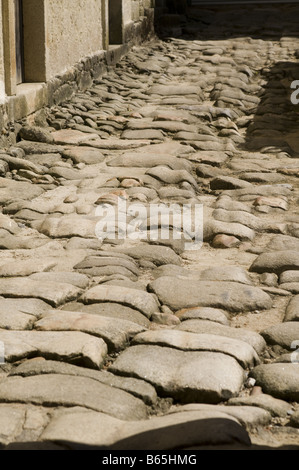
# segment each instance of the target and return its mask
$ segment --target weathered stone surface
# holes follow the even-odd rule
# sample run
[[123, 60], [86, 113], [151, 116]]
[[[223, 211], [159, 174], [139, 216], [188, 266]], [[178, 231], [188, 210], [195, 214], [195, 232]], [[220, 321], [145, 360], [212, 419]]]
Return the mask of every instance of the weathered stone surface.
[[202, 320], [188, 320], [183, 322], [176, 328], [182, 331], [187, 331], [200, 334], [211, 334], [215, 335], [224, 336], [241, 340], [249, 343], [257, 352], [259, 354], [265, 349], [266, 345], [265, 341], [261, 335], [253, 331], [248, 330], [244, 328], [235, 328], [226, 326], [215, 322]]
[[81, 147], [72, 147], [64, 149], [63, 156], [66, 158], [70, 158], [74, 163], [78, 164], [83, 163], [87, 165], [92, 165], [100, 163], [104, 161], [104, 156], [98, 149], [94, 149], [90, 147], [79, 146]]
[[[230, 400], [229, 400], [227, 405], [217, 405], [217, 410], [222, 413], [224, 413], [236, 419], [247, 429], [254, 428], [263, 425], [267, 425], [271, 420], [271, 414], [267, 410], [256, 407], [244, 406], [229, 406]], [[192, 412], [196, 413], [200, 411], [204, 412], [211, 411], [211, 412], [215, 410], [215, 405], [203, 404], [188, 404], [182, 406], [176, 407], [172, 407], [169, 413]]]
[[179, 310], [183, 308], [189, 308], [201, 306], [205, 307], [222, 308], [234, 312], [271, 308], [272, 301], [268, 295], [258, 288], [238, 283], [231, 282], [207, 281], [199, 281], [188, 279], [177, 279], [165, 276], [158, 279], [150, 283], [150, 290], [156, 294], [162, 304], [168, 305], [173, 310]]
[[26, 416], [26, 409], [19, 405], [6, 405], [0, 404], [0, 444], [7, 444], [13, 441], [16, 437], [20, 435], [23, 430], [23, 425], [25, 424]]
[[217, 403], [237, 395], [243, 383], [244, 371], [235, 359], [221, 353], [201, 352], [190, 352], [180, 351], [166, 347], [139, 345], [126, 349], [117, 359], [110, 368], [113, 373], [135, 377], [145, 380], [154, 385], [161, 396], [169, 396], [183, 402], [198, 402]]
[[93, 217], [74, 215], [68, 215], [63, 217], [59, 217], [49, 216], [35, 227], [38, 231], [52, 238], [70, 238], [74, 237], [91, 238], [96, 238], [96, 225], [99, 219]]
[[176, 314], [181, 321], [192, 320], [190, 319], [208, 320], [216, 322], [228, 326], [230, 322], [227, 316], [224, 311], [217, 309], [206, 307], [197, 307], [199, 308], [193, 307], [195, 308], [184, 309], [177, 311]]
[[44, 282], [53, 282], [66, 284], [70, 284], [77, 287], [81, 289], [85, 289], [89, 284], [90, 280], [86, 275], [75, 272], [41, 272], [43, 273], [38, 273], [30, 275], [30, 279], [37, 281]]
[[299, 239], [288, 235], [275, 235], [267, 245], [267, 251], [277, 251], [277, 252], [286, 250], [297, 251], [299, 250]]
[[265, 394], [261, 394], [256, 396], [240, 397], [231, 398], [228, 402], [228, 405], [233, 406], [257, 407], [262, 408], [270, 412], [272, 416], [287, 417], [287, 416], [291, 409], [291, 405], [285, 401], [274, 398], [270, 395]]
[[146, 168], [155, 167], [161, 165], [167, 166], [174, 170], [186, 170], [191, 171], [191, 164], [185, 159], [167, 155], [161, 155], [141, 153], [124, 153], [126, 154], [117, 157], [111, 160], [107, 164], [107, 166], [118, 167], [137, 167]]
[[274, 363], [270, 364], [260, 365], [250, 372], [250, 376], [256, 380], [257, 385], [261, 386], [264, 392], [276, 398], [288, 401], [299, 401], [299, 373], [298, 364]]
[[125, 423], [119, 419], [89, 410], [77, 408], [68, 410], [59, 410], [41, 436], [41, 441], [72, 442], [71, 449], [81, 445], [90, 446], [104, 450], [173, 450], [208, 445], [226, 445], [241, 444], [250, 447], [250, 439], [248, 434], [235, 418], [217, 410], [177, 413], [160, 417], [155, 417], [150, 420]]
[[149, 319], [145, 315], [134, 309], [121, 304], [112, 302], [98, 303], [94, 303], [89, 305], [85, 305], [81, 303], [77, 302], [72, 302], [65, 305], [62, 310], [82, 312], [89, 313], [97, 315], [116, 319], [120, 319], [141, 325], [143, 327], [148, 327], [150, 323]]
[[159, 305], [155, 296], [149, 293], [140, 290], [110, 285], [111, 286], [97, 286], [92, 288], [85, 293], [82, 298], [83, 302], [87, 304], [91, 303], [112, 302], [120, 303], [135, 309], [139, 311], [149, 318], [154, 313], [159, 310]]
[[54, 260], [33, 260], [31, 259], [27, 260], [14, 261], [0, 265], [0, 277], [16, 277], [29, 276], [34, 273], [40, 273], [38, 272], [48, 271], [53, 268], [56, 264]]
[[244, 368], [248, 368], [252, 367], [260, 362], [257, 354], [253, 347], [247, 343], [236, 339], [225, 337], [221, 337], [211, 334], [199, 334], [176, 330], [163, 330], [158, 331], [147, 331], [136, 335], [133, 340], [133, 344], [150, 344], [160, 346], [173, 347], [173, 348], [185, 351], [202, 351], [219, 352], [234, 357]]
[[293, 270], [289, 270], [291, 271], [285, 271], [280, 275], [279, 280], [280, 284], [289, 283], [295, 283], [299, 282], [299, 271]]
[[22, 364], [13, 369], [9, 376], [17, 376], [26, 377], [39, 375], [54, 374], [85, 377], [92, 379], [112, 387], [123, 390], [143, 400], [146, 404], [151, 405], [156, 403], [157, 397], [154, 387], [144, 381], [127, 377], [118, 377], [106, 371], [99, 371], [88, 369], [63, 362], [53, 361], [41, 359], [39, 360], [36, 359], [23, 362]]
[[240, 179], [227, 176], [222, 176], [220, 177], [215, 178], [210, 182], [210, 186], [212, 190], [222, 190], [237, 189], [249, 187], [251, 186], [251, 183], [241, 180]]
[[239, 238], [239, 239], [252, 240], [255, 238], [255, 231], [248, 227], [244, 225], [239, 223], [235, 223], [231, 222], [231, 223], [211, 219], [207, 219], [204, 224], [203, 231], [204, 241], [210, 242], [216, 235], [221, 234], [232, 236]]
[[88, 367], [95, 368], [100, 368], [104, 362], [107, 352], [107, 348], [106, 344], [102, 339], [93, 337], [81, 332], [52, 332], [30, 331], [8, 331], [0, 330], [0, 339], [4, 344], [4, 355], [7, 362], [17, 361], [26, 357], [39, 356], [51, 359], [63, 360], [70, 363], [84, 364]]
[[263, 273], [264, 272], [273, 272], [280, 275], [283, 271], [294, 270], [299, 269], [299, 252], [287, 250], [283, 251], [264, 253], [259, 256], [250, 267], [250, 271], [253, 272]]
[[262, 336], [263, 336], [269, 345], [277, 344], [289, 350], [294, 349], [292, 343], [299, 339], [299, 322], [295, 321], [287, 321], [287, 322], [275, 325], [272, 326], [261, 332]]
[[138, 260], [145, 260], [153, 262], [155, 265], [159, 266], [164, 264], [168, 264], [181, 265], [181, 259], [172, 249], [168, 247], [152, 245], [145, 244], [137, 245], [133, 247], [122, 248], [118, 248], [117, 251]]
[[10, 377], [2, 381], [0, 395], [0, 402], [8, 402], [31, 403], [36, 405], [55, 406], [80, 406], [114, 416], [124, 420], [131, 420], [145, 419], [147, 414], [146, 407], [143, 402], [130, 394], [123, 391], [106, 385], [89, 378], [85, 377], [52, 374], [28, 377]]
[[295, 295], [290, 301], [287, 306], [284, 321], [287, 322], [299, 321], [299, 295]]
[[17, 194], [18, 199], [29, 200], [33, 199], [33, 198], [37, 197], [43, 193], [43, 189], [41, 187], [32, 184], [28, 182], [19, 181], [15, 181], [7, 178], [0, 178], [0, 203], [5, 204], [15, 199]]
[[127, 321], [118, 319], [117, 323], [114, 318], [111, 318], [92, 314], [68, 311], [58, 312], [54, 310], [44, 315], [42, 319], [35, 323], [35, 328], [40, 331], [80, 331], [103, 339], [107, 343], [110, 350], [118, 350], [124, 348], [129, 342], [132, 337], [141, 332], [144, 331], [144, 328], [134, 323]]
[[15, 330], [22, 330], [31, 329], [36, 319], [40, 317], [49, 309], [49, 305], [42, 301], [37, 299], [8, 299], [0, 298], [0, 329]]
[[43, 128], [35, 126], [28, 126], [28, 125], [21, 128], [19, 134], [22, 139], [25, 140], [37, 142], [42, 142], [50, 144], [54, 142], [54, 139], [51, 133], [47, 130]]
[[52, 136], [55, 144], [62, 145], [78, 145], [85, 142], [90, 141], [97, 139], [98, 139], [98, 134], [80, 132], [80, 131], [69, 129], [64, 129], [52, 133]]
[[74, 300], [81, 294], [81, 290], [70, 284], [51, 282], [41, 282], [32, 280], [28, 278], [5, 278], [0, 280], [0, 295], [1, 295], [7, 298], [11, 297], [22, 298], [35, 298], [43, 300], [51, 305], [56, 307], [68, 301]]

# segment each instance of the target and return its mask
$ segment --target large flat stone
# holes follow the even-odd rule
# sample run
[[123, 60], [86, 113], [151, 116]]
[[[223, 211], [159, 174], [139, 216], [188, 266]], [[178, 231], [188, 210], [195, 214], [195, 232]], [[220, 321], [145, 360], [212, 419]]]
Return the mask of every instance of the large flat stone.
[[65, 215], [67, 216], [59, 217], [49, 216], [37, 224], [35, 228], [40, 232], [52, 238], [70, 238], [74, 237], [91, 238], [96, 238], [96, 226], [99, 218], [93, 217], [82, 216], [76, 215]]
[[205, 307], [222, 308], [233, 312], [248, 311], [271, 308], [272, 302], [268, 294], [267, 294], [257, 287], [249, 286], [239, 283], [232, 282], [206, 281], [195, 281], [197, 280], [170, 277], [164, 276], [150, 283], [150, 290], [156, 294], [162, 304], [169, 306], [173, 310], [179, 310], [184, 308], [188, 308], [201, 306]]
[[117, 350], [124, 348], [135, 335], [145, 330], [146, 329], [137, 324], [127, 321], [118, 319], [117, 321], [112, 318], [92, 314], [67, 311], [57, 311], [53, 310], [45, 315], [42, 319], [35, 323], [35, 328], [40, 331], [79, 331], [90, 334], [103, 339], [107, 344], [110, 351]]
[[87, 367], [99, 369], [102, 366], [107, 354], [107, 348], [106, 344], [101, 338], [97, 338], [81, 332], [54, 332], [32, 331], [10, 331], [0, 330], [0, 340], [4, 345], [4, 357], [6, 362], [13, 362], [30, 357], [44, 357], [50, 359], [78, 364], [83, 364]]
[[24, 330], [31, 329], [36, 319], [41, 317], [43, 313], [47, 312], [49, 308], [49, 305], [42, 301], [37, 299], [8, 299], [0, 298], [0, 329], [15, 330]]
[[233, 406], [257, 407], [262, 408], [270, 412], [272, 416], [287, 417], [287, 416], [291, 409], [291, 405], [285, 401], [275, 398], [270, 395], [264, 394], [259, 394], [261, 395], [251, 396], [237, 397], [233, 398], [228, 401], [228, 405]]
[[299, 401], [299, 369], [297, 363], [274, 363], [272, 364], [266, 364], [257, 366], [250, 374], [255, 380], [258, 386], [261, 386], [264, 392], [276, 398], [288, 401]]
[[0, 295], [7, 298], [11, 297], [20, 298], [35, 298], [43, 300], [53, 306], [56, 307], [68, 301], [76, 299], [82, 292], [80, 289], [70, 284], [55, 282], [47, 282], [37, 281], [26, 278], [4, 278], [0, 280]]
[[48, 441], [66, 443], [73, 449], [87, 449], [92, 448], [105, 450], [174, 450], [207, 445], [237, 445], [250, 446], [250, 439], [248, 434], [235, 418], [217, 409], [186, 412], [172, 414], [161, 417], [155, 417], [150, 420], [133, 422], [126, 422], [104, 414], [78, 408], [67, 410], [58, 410], [41, 436], [41, 441]]
[[277, 344], [288, 350], [297, 349], [297, 346], [294, 348], [292, 343], [298, 341], [299, 337], [299, 321], [287, 321], [287, 322], [275, 325], [272, 326], [262, 331], [261, 334], [267, 342], [267, 343], [272, 345]]
[[287, 306], [286, 312], [284, 320], [285, 322], [292, 321], [299, 321], [299, 295], [296, 295], [291, 299]]
[[285, 251], [279, 251], [264, 253], [258, 256], [258, 257], [253, 263], [250, 268], [250, 271], [259, 273], [268, 272], [273, 272], [280, 275], [283, 271], [294, 270], [299, 270], [299, 253], [295, 251], [289, 250]]
[[173, 398], [182, 402], [198, 402], [217, 403], [237, 395], [241, 388], [244, 378], [244, 371], [235, 359], [222, 353], [204, 352], [186, 352], [164, 347], [144, 345], [138, 345], [126, 349], [116, 360], [110, 368], [111, 371], [117, 374], [135, 377], [145, 380], [154, 385], [159, 395]]
[[0, 204], [6, 204], [12, 200], [15, 200], [17, 194], [17, 198], [21, 200], [21, 199], [29, 201], [36, 197], [37, 197], [43, 193], [43, 189], [38, 185], [34, 185], [28, 182], [18, 181], [6, 178], [0, 178]]
[[66, 305], [61, 309], [63, 310], [81, 312], [107, 317], [115, 319], [119, 319], [135, 323], [144, 327], [148, 327], [150, 324], [150, 320], [137, 310], [134, 309], [121, 304], [111, 302], [103, 303], [96, 303], [88, 305], [85, 305], [79, 302], [72, 302]]
[[101, 383], [89, 378], [54, 374], [27, 377], [9, 377], [1, 382], [0, 398], [0, 402], [12, 403], [16, 402], [21, 403], [30, 403], [43, 406], [80, 406], [105, 413], [124, 420], [134, 420], [145, 419], [147, 415], [146, 407], [143, 402], [130, 394], [120, 390]]
[[243, 328], [235, 328], [223, 325], [216, 322], [203, 320], [187, 320], [177, 327], [178, 330], [183, 331], [187, 331], [200, 334], [210, 334], [232, 338], [234, 338], [249, 343], [257, 352], [259, 354], [265, 349], [266, 345], [265, 341], [261, 335], [253, 331]]
[[173, 348], [185, 351], [202, 351], [219, 352], [234, 357], [244, 368], [248, 368], [252, 367], [260, 362], [257, 354], [253, 347], [246, 342], [232, 338], [225, 337], [221, 337], [211, 334], [199, 334], [176, 330], [172, 330], [162, 329], [164, 330], [151, 331], [147, 331], [136, 335], [133, 340], [133, 344], [150, 344], [160, 346], [173, 347]]
[[0, 267], [0, 277], [16, 277], [29, 276], [34, 273], [45, 272], [43, 271], [48, 271], [52, 268], [55, 267], [56, 263], [53, 259], [48, 261], [47, 259], [43, 260], [30, 259], [28, 260], [12, 261], [8, 263], [2, 264]]
[[101, 285], [92, 288], [85, 293], [82, 298], [83, 302], [87, 304], [106, 302], [112, 302], [119, 303], [137, 310], [144, 314], [146, 317], [150, 318], [153, 313], [159, 311], [159, 303], [154, 295], [144, 291], [124, 287], [109, 285], [110, 286]]
[[145, 260], [149, 261], [153, 263], [158, 266], [165, 264], [181, 265], [181, 259], [171, 248], [163, 246], [155, 245], [148, 245], [144, 243], [144, 244], [132, 247], [120, 248], [116, 249], [121, 253], [123, 253], [135, 259], [144, 261]]
[[39, 360], [35, 359], [26, 361], [12, 370], [8, 376], [17, 376], [26, 377], [39, 375], [54, 374], [74, 376], [86, 377], [110, 386], [116, 388], [123, 390], [141, 399], [148, 405], [152, 405], [156, 403], [157, 399], [157, 395], [153, 386], [144, 381], [128, 377], [120, 377], [106, 371], [99, 371], [73, 365], [68, 363], [48, 360], [42, 358]]

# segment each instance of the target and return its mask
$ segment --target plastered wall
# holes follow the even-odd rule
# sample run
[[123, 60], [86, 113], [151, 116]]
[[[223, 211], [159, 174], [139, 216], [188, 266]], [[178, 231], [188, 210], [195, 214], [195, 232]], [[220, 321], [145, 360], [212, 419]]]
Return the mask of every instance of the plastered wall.
[[46, 40], [46, 48], [47, 52], [46, 67], [46, 71], [47, 79], [62, 72], [85, 56], [94, 54], [103, 48], [102, 20], [101, 3], [97, 0], [45, 0]]
[[4, 103], [5, 97], [4, 73], [4, 60], [3, 41], [3, 37], [2, 33], [3, 29], [2, 24], [2, 3], [0, 0], [0, 105]]

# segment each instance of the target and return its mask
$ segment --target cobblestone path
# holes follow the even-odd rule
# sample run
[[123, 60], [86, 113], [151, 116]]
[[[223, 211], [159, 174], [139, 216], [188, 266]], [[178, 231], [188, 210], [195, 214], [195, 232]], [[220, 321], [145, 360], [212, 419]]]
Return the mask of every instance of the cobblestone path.
[[[296, 351], [299, 345], [299, 107], [291, 103], [292, 83], [299, 78], [298, 6], [274, 6], [195, 10], [179, 36], [179, 25], [170, 36], [135, 48], [85, 93], [78, 93], [72, 100], [39, 114], [39, 121], [22, 126], [18, 144], [0, 151], [0, 226], [0, 341], [3, 363], [0, 376], [0, 441], [3, 448], [70, 449], [90, 446], [106, 449], [151, 449], [243, 448], [299, 448], [299, 358]], [[153, 236], [150, 209], [158, 204], [180, 210], [188, 204], [203, 205], [203, 244], [200, 250], [187, 249], [193, 241], [183, 229], [184, 238]], [[124, 240], [113, 237], [113, 229], [100, 240], [99, 220], [104, 208], [118, 208], [121, 200], [123, 216], [129, 206], [132, 222], [136, 208], [146, 210], [138, 231]], [[180, 228], [174, 217], [169, 233], [178, 235]], [[153, 228], [166, 224], [167, 211]], [[125, 229], [120, 220], [116, 232]], [[147, 240], [140, 240], [140, 233], [147, 235]]]

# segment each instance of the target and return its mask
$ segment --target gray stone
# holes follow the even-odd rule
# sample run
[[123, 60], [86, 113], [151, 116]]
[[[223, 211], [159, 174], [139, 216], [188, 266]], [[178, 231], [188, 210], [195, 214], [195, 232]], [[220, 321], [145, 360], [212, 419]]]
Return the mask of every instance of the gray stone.
[[195, 188], [197, 188], [197, 182], [189, 172], [185, 170], [173, 170], [165, 166], [161, 165], [148, 170], [146, 174], [163, 182], [163, 183], [176, 185], [184, 182], [188, 182]]
[[135, 309], [139, 311], [149, 318], [155, 312], [159, 311], [159, 304], [155, 296], [149, 293], [140, 290], [117, 286], [96, 286], [87, 291], [82, 298], [83, 302], [87, 304], [94, 303], [109, 302], [120, 303]]
[[262, 253], [253, 263], [250, 268], [250, 272], [256, 272], [260, 273], [267, 272], [273, 272], [280, 275], [283, 271], [294, 270], [299, 269], [299, 253], [295, 251], [285, 250], [287, 251], [278, 251], [266, 253]]
[[[96, 256], [92, 256], [87, 258], [80, 263], [75, 266], [74, 268], [83, 272], [90, 273], [89, 269], [105, 267], [109, 266], [116, 267], [116, 266], [125, 268], [135, 275], [139, 275], [139, 271], [136, 263], [132, 260], [114, 257]], [[99, 274], [94, 274], [94, 270], [92, 276], [94, 276]]]
[[84, 289], [88, 287], [90, 280], [86, 275], [74, 272], [41, 272], [43, 273], [38, 273], [30, 275], [30, 279], [37, 281], [46, 282], [50, 282], [63, 283], [70, 284], [81, 289]]
[[226, 190], [235, 189], [246, 188], [251, 186], [251, 183], [242, 180], [237, 178], [235, 178], [228, 176], [220, 176], [215, 178], [210, 182], [210, 186], [212, 190]]
[[16, 199], [16, 195], [19, 200], [30, 200], [42, 194], [44, 190], [40, 186], [31, 184], [30, 182], [17, 181], [6, 178], [0, 178], [0, 204], [6, 204], [11, 201]]
[[14, 440], [18, 436], [22, 433], [26, 418], [26, 408], [19, 405], [6, 405], [0, 404], [0, 444], [6, 445]]
[[230, 222], [232, 223], [210, 219], [206, 219], [203, 229], [203, 233], [204, 241], [208, 242], [212, 240], [215, 236], [219, 234], [223, 234], [233, 236], [242, 239], [248, 240], [252, 241], [255, 237], [255, 231], [248, 227], [242, 224], [238, 223]]
[[110, 368], [111, 371], [117, 374], [136, 377], [149, 382], [155, 387], [159, 395], [173, 398], [182, 402], [196, 402], [217, 403], [228, 399], [238, 394], [243, 383], [244, 371], [235, 359], [222, 353], [181, 351], [165, 347], [142, 345], [127, 348], [116, 360]]
[[33, 325], [37, 318], [41, 317], [43, 313], [49, 309], [49, 305], [40, 300], [36, 299], [6, 299], [0, 298], [0, 328], [10, 330], [22, 330], [31, 329]]
[[249, 396], [239, 397], [233, 398], [228, 401], [228, 405], [233, 406], [259, 407], [264, 409], [271, 413], [272, 416], [276, 416], [286, 418], [291, 408], [290, 404], [282, 400], [276, 399], [269, 395], [265, 394], [261, 394], [256, 396]]
[[54, 138], [53, 137], [49, 131], [43, 128], [35, 126], [28, 126], [28, 125], [21, 128], [19, 133], [21, 138], [24, 140], [36, 142], [41, 142], [45, 143], [50, 144], [54, 142]]
[[6, 402], [11, 403], [15, 402], [24, 403], [29, 403], [43, 406], [63, 406], [67, 407], [76, 406], [80, 406], [97, 411], [102, 412], [121, 419], [130, 421], [142, 419], [145, 419], [147, 414], [146, 407], [143, 402], [130, 394], [121, 390], [101, 383], [87, 377], [74, 376], [51, 374], [28, 377], [10, 377], [1, 381], [0, 402]]
[[159, 266], [164, 264], [168, 264], [181, 265], [181, 259], [171, 248], [163, 246], [149, 245], [144, 243], [141, 245], [137, 245], [132, 247], [122, 248], [118, 248], [117, 251], [138, 260], [144, 260], [153, 262], [155, 265]]
[[40, 331], [80, 331], [103, 339], [107, 344], [110, 351], [123, 349], [128, 344], [131, 338], [145, 329], [139, 325], [128, 321], [118, 319], [117, 322], [112, 318], [91, 314], [79, 312], [65, 311], [62, 312], [53, 310], [44, 315], [42, 319], [35, 323], [35, 328]]
[[[257, 407], [249, 406], [229, 406], [229, 402], [234, 399], [230, 399], [227, 405], [217, 405], [217, 411], [224, 413], [233, 418], [237, 419], [246, 429], [250, 429], [255, 428], [262, 425], [266, 425], [270, 423], [271, 419], [271, 414], [266, 410]], [[203, 404], [189, 404], [177, 407], [172, 407], [169, 413], [179, 413], [184, 411], [189, 412], [194, 412], [194, 413], [202, 411], [205, 412], [209, 411], [213, 412], [216, 407], [215, 405]]]
[[262, 387], [264, 393], [271, 395], [276, 398], [288, 401], [299, 401], [299, 373], [298, 364], [276, 363], [271, 364], [258, 365], [254, 370], [250, 372], [250, 376], [256, 380], [256, 384]]
[[244, 211], [236, 211], [220, 209], [216, 209], [213, 213], [214, 219], [220, 221], [227, 223], [237, 223], [248, 227], [253, 230], [260, 230], [264, 225], [260, 219], [254, 215]]
[[104, 362], [107, 352], [107, 346], [103, 340], [81, 332], [53, 332], [31, 331], [10, 331], [0, 330], [0, 339], [4, 344], [4, 353], [6, 362], [12, 362], [23, 359], [27, 357], [40, 356], [51, 359], [63, 360], [72, 363], [83, 364], [87, 367], [96, 368], [100, 368]]
[[2, 264], [0, 267], [0, 277], [16, 277], [29, 276], [34, 273], [40, 273], [38, 272], [48, 271], [54, 267], [55, 267], [56, 263], [53, 259], [51, 260], [34, 260], [30, 259], [28, 260], [12, 261], [8, 263]]
[[43, 300], [53, 306], [56, 307], [66, 302], [78, 298], [82, 291], [78, 288], [70, 284], [65, 283], [36, 281], [28, 278], [5, 278], [0, 280], [0, 294], [6, 298], [14, 297], [19, 298], [35, 298]]
[[296, 428], [299, 428], [299, 410], [297, 410], [291, 415], [290, 420], [290, 425]]
[[72, 147], [64, 149], [63, 155], [65, 158], [69, 158], [76, 164], [83, 163], [87, 165], [92, 165], [97, 164], [103, 162], [105, 158], [103, 154], [97, 149], [92, 149], [94, 148], [81, 146], [79, 147]]
[[273, 251], [278, 252], [286, 250], [297, 251], [299, 251], [299, 239], [288, 235], [275, 235], [267, 245], [267, 250], [269, 251]]
[[247, 311], [271, 308], [272, 302], [270, 296], [258, 288], [234, 282], [206, 281], [187, 279], [183, 278], [179, 279], [165, 276], [161, 277], [150, 283], [150, 291], [155, 293], [162, 304], [169, 306], [174, 311], [179, 310], [183, 308], [204, 307], [222, 308], [234, 312]]
[[159, 130], [155, 129], [152, 129], [148, 128], [150, 129], [138, 130], [126, 130], [122, 133], [121, 138], [127, 140], [131, 140], [135, 141], [140, 139], [153, 140], [158, 140], [163, 141], [165, 137], [163, 132]]
[[160, 165], [167, 166], [174, 170], [186, 170], [191, 171], [191, 164], [185, 159], [167, 155], [158, 155], [149, 153], [149, 154], [128, 153], [114, 158], [107, 163], [107, 166], [118, 167], [137, 167], [146, 168], [155, 167]]
[[13, 369], [9, 376], [19, 376], [24, 377], [40, 375], [53, 374], [86, 377], [97, 381], [112, 387], [123, 390], [141, 399], [148, 405], [152, 405], [156, 403], [157, 399], [157, 395], [155, 389], [151, 385], [144, 381], [132, 378], [120, 377], [114, 375], [106, 371], [99, 371], [88, 369], [63, 362], [60, 362], [41, 359], [41, 360], [34, 359], [23, 362], [22, 364]]
[[61, 217], [49, 216], [44, 220], [38, 223], [35, 228], [40, 232], [52, 238], [70, 238], [74, 237], [91, 238], [96, 238], [96, 226], [99, 219], [95, 217], [82, 216], [78, 215], [68, 215]]
[[194, 319], [203, 320], [207, 320], [219, 323], [225, 325], [229, 326], [230, 322], [227, 315], [224, 311], [217, 309], [206, 307], [194, 307], [196, 308], [183, 309], [175, 313], [181, 321], [184, 321]]
[[295, 321], [287, 321], [287, 322], [275, 325], [272, 326], [262, 331], [261, 334], [263, 336], [267, 343], [272, 345], [277, 344], [284, 348], [289, 350], [293, 348], [292, 343], [299, 339], [299, 322]]
[[181, 323], [182, 324], [176, 328], [182, 331], [187, 331], [200, 334], [210, 334], [228, 337], [238, 339], [244, 341], [248, 343], [256, 350], [258, 354], [262, 353], [266, 346], [266, 342], [261, 335], [253, 331], [248, 330], [244, 328], [235, 328], [226, 326], [215, 322], [202, 320], [188, 320]]
[[98, 303], [87, 305], [78, 302], [72, 302], [62, 307], [62, 310], [73, 311], [79, 311], [107, 317], [116, 319], [120, 319], [134, 323], [147, 328], [150, 324], [149, 320], [141, 313], [139, 311], [121, 304], [111, 302], [103, 303]]
[[289, 270], [291, 271], [285, 271], [280, 275], [279, 280], [280, 284], [289, 283], [298, 283], [299, 281], [299, 271], [293, 270]]
[[202, 351], [219, 352], [234, 357], [244, 369], [252, 367], [260, 362], [257, 354], [253, 347], [247, 343], [236, 339], [209, 334], [197, 334], [184, 331], [162, 329], [164, 330], [151, 331], [147, 331], [136, 335], [133, 340], [133, 344], [149, 344], [170, 347], [185, 351]]
[[196, 412], [187, 412], [177, 413], [160, 417], [155, 417], [150, 420], [125, 423], [119, 419], [89, 410], [77, 408], [68, 410], [58, 410], [41, 436], [42, 441], [68, 442], [74, 450], [81, 445], [105, 450], [174, 450], [207, 445], [237, 445], [250, 446], [250, 439], [248, 434], [235, 418], [217, 410], [203, 410]]

